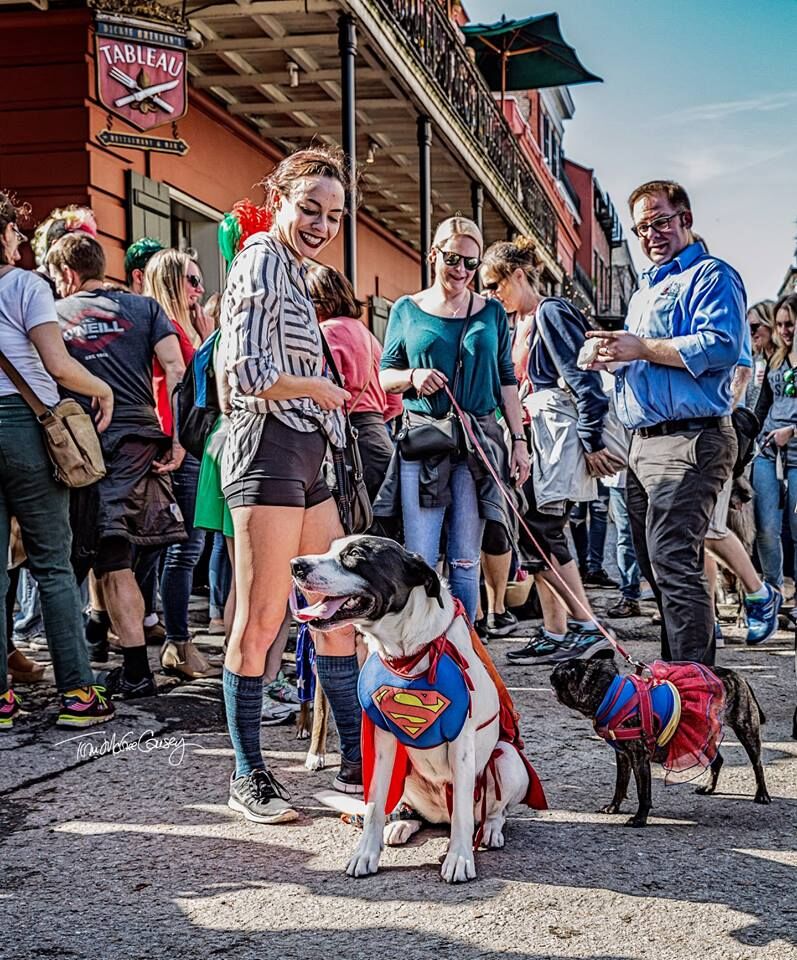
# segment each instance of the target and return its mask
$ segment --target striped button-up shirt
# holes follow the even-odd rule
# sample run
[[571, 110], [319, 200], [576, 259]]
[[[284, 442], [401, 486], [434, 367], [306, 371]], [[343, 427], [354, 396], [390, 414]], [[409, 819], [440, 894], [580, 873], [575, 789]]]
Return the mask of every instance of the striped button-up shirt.
[[268, 400], [259, 395], [274, 385], [282, 374], [315, 378], [323, 374], [323, 354], [316, 312], [307, 288], [303, 269], [280, 241], [268, 234], [259, 233], [249, 238], [231, 266], [222, 302], [221, 318], [222, 344], [232, 408], [230, 430], [225, 446], [221, 478], [226, 485], [244, 475], [258, 448], [267, 415], [272, 415], [294, 430], [307, 433], [323, 429], [333, 446], [345, 446], [343, 420], [339, 411], [323, 411], [309, 396], [286, 400]]

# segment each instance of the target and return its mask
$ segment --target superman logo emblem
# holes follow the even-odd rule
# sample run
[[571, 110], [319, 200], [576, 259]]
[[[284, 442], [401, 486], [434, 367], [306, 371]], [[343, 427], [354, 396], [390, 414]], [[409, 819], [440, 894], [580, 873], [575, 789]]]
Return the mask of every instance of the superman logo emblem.
[[373, 701], [387, 721], [395, 725], [414, 740], [428, 730], [450, 705], [451, 701], [436, 690], [408, 690], [382, 684], [372, 695]]

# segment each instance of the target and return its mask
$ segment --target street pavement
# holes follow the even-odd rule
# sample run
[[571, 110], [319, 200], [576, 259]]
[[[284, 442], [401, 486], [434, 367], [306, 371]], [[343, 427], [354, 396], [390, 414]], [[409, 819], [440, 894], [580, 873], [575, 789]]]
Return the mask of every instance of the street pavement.
[[[0, 958], [99, 958], [103, 960], [182, 958], [409, 960], [449, 957], [459, 960], [637, 960], [785, 960], [797, 956], [797, 743], [790, 737], [795, 698], [793, 633], [782, 632], [762, 647], [749, 649], [737, 642], [719, 651], [719, 663], [739, 670], [751, 681], [767, 717], [764, 756], [772, 805], [753, 805], [754, 778], [743, 751], [730, 731], [723, 744], [724, 765], [717, 797], [699, 797], [692, 784], [664, 787], [660, 767], [654, 770], [654, 810], [645, 831], [624, 826], [626, 817], [595, 813], [611, 796], [614, 779], [613, 752], [597, 738], [586, 719], [559, 706], [550, 692], [547, 667], [507, 667], [504, 652], [521, 639], [490, 642], [490, 648], [517, 703], [528, 753], [544, 783], [551, 810], [540, 814], [520, 807], [512, 812], [504, 850], [477, 853], [478, 880], [449, 887], [438, 876], [446, 840], [442, 830], [423, 830], [406, 848], [385, 850], [377, 877], [353, 881], [343, 871], [359, 835], [327, 805], [338, 756], [333, 731], [325, 770], [310, 772], [303, 766], [305, 746], [291, 726], [263, 727], [262, 740], [273, 769], [288, 787], [302, 816], [296, 824], [268, 826], [247, 823], [226, 807], [226, 785], [232, 763], [217, 680], [176, 687], [153, 699], [119, 704], [116, 722], [84, 732], [55, 729], [53, 688], [26, 691], [31, 712], [0, 738], [0, 855], [2, 861]], [[642, 618], [614, 624], [635, 657], [656, 658], [655, 628]], [[604, 591], [593, 594], [599, 611], [613, 598]], [[725, 634], [738, 641], [742, 631], [726, 626]]]

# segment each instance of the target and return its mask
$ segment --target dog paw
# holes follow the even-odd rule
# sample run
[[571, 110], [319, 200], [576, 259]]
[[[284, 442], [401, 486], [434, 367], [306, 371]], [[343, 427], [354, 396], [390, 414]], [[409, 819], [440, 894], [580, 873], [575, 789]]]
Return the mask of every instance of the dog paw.
[[484, 826], [482, 844], [488, 849], [500, 849], [504, 847], [505, 843], [505, 838], [503, 832], [504, 821], [502, 817], [501, 819], [487, 820]]
[[637, 817], [639, 816], [635, 816], [628, 819], [624, 825], [633, 827], [638, 828], [643, 828], [647, 826], [647, 818]]
[[296, 738], [298, 740], [306, 740], [310, 738], [310, 731], [301, 727], [297, 727]]
[[466, 849], [462, 850], [452, 849], [446, 856], [442, 866], [441, 875], [444, 880], [449, 883], [459, 883], [474, 879], [476, 875], [475, 861], [472, 850]]
[[381, 847], [372, 847], [368, 845], [360, 845], [348, 864], [346, 870], [347, 875], [351, 877], [363, 877], [377, 873], [379, 861], [381, 853]]
[[610, 803], [603, 807], [596, 812], [603, 814], [613, 815], [617, 814], [621, 812], [621, 803], [610, 802]]
[[758, 790], [754, 798], [754, 803], [762, 805], [767, 805], [771, 803], [771, 797], [766, 791]]
[[305, 761], [305, 768], [311, 771], [316, 771], [325, 768], [325, 754], [316, 754], [308, 752]]
[[388, 823], [384, 830], [384, 843], [389, 846], [400, 846], [405, 844], [421, 827], [421, 822], [418, 820], [406, 820], [404, 821], [396, 821]]

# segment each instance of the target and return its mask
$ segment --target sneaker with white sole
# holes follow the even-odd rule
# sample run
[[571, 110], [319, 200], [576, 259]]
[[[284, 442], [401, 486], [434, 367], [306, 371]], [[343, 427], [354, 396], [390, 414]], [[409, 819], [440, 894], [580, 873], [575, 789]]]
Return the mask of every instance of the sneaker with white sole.
[[757, 645], [766, 641], [778, 630], [778, 617], [783, 600], [783, 595], [768, 583], [764, 583], [767, 593], [767, 598], [752, 600], [745, 598], [744, 604], [748, 625], [746, 640], [746, 645]]
[[270, 824], [290, 822], [298, 819], [298, 812], [290, 805], [288, 793], [270, 772], [262, 769], [256, 769], [247, 775], [230, 779], [228, 807], [243, 814], [246, 819], [254, 822]]
[[332, 785], [335, 790], [342, 793], [350, 795], [363, 795], [363, 786], [362, 763], [351, 763], [342, 758], [339, 772], [333, 781]]
[[577, 633], [569, 631], [562, 640], [555, 639], [545, 632], [531, 639], [529, 643], [517, 650], [507, 651], [507, 660], [510, 664], [523, 665], [550, 664], [572, 659], [586, 659], [606, 651], [611, 652], [611, 643], [601, 633]]

